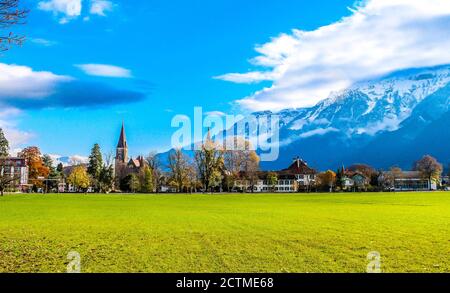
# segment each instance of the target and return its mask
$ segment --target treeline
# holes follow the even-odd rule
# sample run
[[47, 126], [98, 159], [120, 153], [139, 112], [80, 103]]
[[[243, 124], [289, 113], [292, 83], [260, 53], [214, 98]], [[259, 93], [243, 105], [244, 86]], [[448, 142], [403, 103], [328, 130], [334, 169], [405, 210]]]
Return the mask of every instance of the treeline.
[[[181, 150], [175, 150], [169, 153], [166, 164], [162, 163], [156, 153], [150, 153], [147, 157], [143, 158], [145, 163], [137, 172], [130, 172], [124, 176], [120, 176], [114, 168], [114, 157], [110, 154], [102, 154], [100, 146], [96, 143], [93, 147], [87, 164], [80, 163], [66, 168], [60, 163], [55, 167], [50, 155], [42, 155], [39, 147], [28, 147], [19, 152], [17, 156], [25, 160], [29, 170], [29, 183], [33, 192], [58, 192], [62, 183], [70, 184], [73, 192], [85, 192], [89, 191], [105, 193], [116, 191], [136, 193], [151, 193], [164, 191], [187, 192], [231, 192], [235, 186], [236, 181], [245, 181], [249, 188], [242, 191], [253, 190], [260, 180], [266, 180], [275, 192], [275, 187], [278, 183], [278, 177], [276, 172], [267, 172], [264, 178], [260, 178], [261, 174], [259, 166], [260, 159], [254, 150], [250, 150], [248, 141], [240, 140], [236, 142], [237, 151], [224, 151], [218, 145], [209, 139], [195, 153], [193, 157], [189, 157]], [[348, 189], [347, 180], [357, 174], [357, 181], [351, 188], [366, 191], [375, 191], [393, 188], [396, 180], [402, 176], [403, 171], [398, 167], [394, 166], [387, 172], [362, 164], [357, 164], [345, 169], [342, 167], [335, 171], [330, 170], [317, 174], [314, 181], [303, 190], [299, 186], [296, 191], [341, 191]], [[436, 159], [430, 156], [425, 156], [413, 164], [412, 170], [417, 171], [430, 182], [438, 181], [443, 172], [443, 167]], [[0, 127], [0, 158], [9, 156], [9, 145]], [[10, 180], [5, 180], [2, 171], [0, 177], [0, 191], [13, 187]]]
[[[319, 191], [343, 191], [349, 188], [346, 184], [346, 180], [351, 179], [356, 175], [357, 179], [350, 188], [350, 189], [364, 191], [380, 191], [389, 190], [395, 188], [396, 180], [403, 177], [403, 170], [397, 166], [392, 166], [388, 171], [378, 170], [368, 165], [362, 164], [355, 164], [346, 169], [343, 167], [339, 169], [335, 172], [330, 170], [317, 174], [316, 186]], [[439, 183], [444, 170], [443, 169], [443, 165], [430, 155], [427, 155], [413, 163], [411, 170], [419, 173], [421, 179], [426, 179], [429, 183], [431, 189], [431, 182]], [[450, 164], [449, 166], [448, 174], [450, 177]]]
[[145, 158], [146, 164], [138, 173], [133, 173], [129, 174], [122, 179], [118, 178], [120, 190], [126, 192], [141, 192], [145, 193], [154, 192], [159, 192], [166, 188], [180, 193], [199, 192], [212, 192], [231, 191], [234, 185], [235, 180], [243, 176], [252, 181], [256, 182], [260, 159], [256, 152], [250, 149], [248, 142], [240, 141], [235, 143], [241, 144], [241, 150], [231, 151], [223, 151], [216, 143], [211, 140], [207, 140], [195, 153], [192, 159], [180, 149], [176, 149], [169, 153], [167, 160], [167, 164], [163, 165], [156, 154], [152, 153]]

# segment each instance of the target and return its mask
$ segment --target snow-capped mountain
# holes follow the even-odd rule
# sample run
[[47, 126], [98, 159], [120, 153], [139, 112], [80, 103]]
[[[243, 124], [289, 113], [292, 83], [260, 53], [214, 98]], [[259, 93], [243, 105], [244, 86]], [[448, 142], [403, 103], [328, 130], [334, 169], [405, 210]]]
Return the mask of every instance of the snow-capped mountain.
[[88, 158], [78, 155], [68, 156], [64, 156], [52, 154], [50, 156], [53, 162], [53, 166], [56, 167], [60, 164], [61, 164], [65, 167], [70, 166], [82, 164], [86, 164], [88, 162]]
[[[331, 168], [342, 164], [369, 163], [380, 168], [386, 168], [397, 163], [405, 168], [409, 168], [413, 162], [425, 154], [435, 155], [446, 165], [450, 160], [450, 114], [449, 110], [450, 100], [450, 66], [442, 66], [434, 68], [417, 69], [398, 72], [382, 78], [357, 84], [346, 90], [333, 94], [313, 107], [301, 109], [285, 110], [278, 113], [281, 121], [280, 139], [281, 145], [279, 161], [262, 163], [265, 169], [273, 169], [285, 167], [294, 156], [300, 155], [318, 169]], [[428, 148], [424, 147], [430, 141], [435, 141]], [[255, 115], [267, 114], [271, 112], [263, 112]]]

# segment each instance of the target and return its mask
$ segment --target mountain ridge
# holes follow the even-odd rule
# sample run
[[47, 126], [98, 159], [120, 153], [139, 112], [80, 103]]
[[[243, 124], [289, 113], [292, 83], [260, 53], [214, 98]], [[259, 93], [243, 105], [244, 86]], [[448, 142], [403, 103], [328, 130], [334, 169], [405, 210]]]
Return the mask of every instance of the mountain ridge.
[[[404, 168], [410, 168], [413, 162], [426, 154], [434, 154], [446, 165], [450, 160], [450, 150], [444, 150], [450, 141], [447, 137], [448, 130], [442, 129], [438, 134], [433, 129], [450, 120], [446, 118], [450, 107], [450, 66], [446, 65], [432, 68], [412, 69], [402, 71], [371, 81], [362, 82], [340, 92], [332, 93], [330, 97], [309, 108], [289, 109], [278, 112], [281, 121], [280, 128], [280, 158], [274, 162], [262, 162], [263, 169], [277, 169], [286, 166], [292, 157], [300, 155], [320, 170], [355, 163], [369, 163], [378, 168], [387, 168], [393, 165], [399, 165]], [[432, 140], [437, 144], [428, 150], [423, 148], [418, 138]], [[255, 115], [262, 114], [258, 111]]]

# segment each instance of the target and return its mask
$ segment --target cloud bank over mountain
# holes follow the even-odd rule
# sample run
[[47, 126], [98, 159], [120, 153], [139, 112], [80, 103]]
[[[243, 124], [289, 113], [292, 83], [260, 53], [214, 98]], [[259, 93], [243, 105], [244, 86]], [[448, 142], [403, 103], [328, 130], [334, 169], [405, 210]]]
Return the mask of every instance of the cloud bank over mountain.
[[255, 47], [259, 55], [251, 60], [252, 64], [266, 69], [243, 73], [230, 73], [215, 78], [238, 83], [255, 83], [263, 81], [273, 81], [272, 85], [238, 101], [242, 107], [254, 111], [293, 108], [312, 106], [332, 93], [346, 89], [359, 82], [376, 78], [402, 69], [436, 66], [450, 63], [450, 29], [450, 2], [446, 0], [389, 0], [369, 0], [357, 2], [351, 10], [352, 14], [335, 23], [310, 31], [294, 30], [288, 34], [282, 34], [265, 44]]

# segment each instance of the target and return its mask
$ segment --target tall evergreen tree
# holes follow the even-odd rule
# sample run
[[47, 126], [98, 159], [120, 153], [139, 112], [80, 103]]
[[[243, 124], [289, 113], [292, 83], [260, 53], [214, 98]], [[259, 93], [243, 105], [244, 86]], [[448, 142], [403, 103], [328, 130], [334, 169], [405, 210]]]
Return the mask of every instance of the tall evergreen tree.
[[59, 163], [56, 170], [57, 170], [57, 172], [61, 174], [61, 176], [63, 175], [64, 167], [65, 166], [61, 163]]
[[9, 143], [4, 134], [2, 128], [0, 128], [0, 157], [8, 157], [9, 155]]
[[103, 160], [100, 147], [99, 144], [95, 144], [91, 151], [91, 154], [89, 158], [89, 162], [87, 170], [88, 174], [93, 178], [94, 184], [98, 185], [99, 180], [100, 182], [100, 177], [103, 166]]

